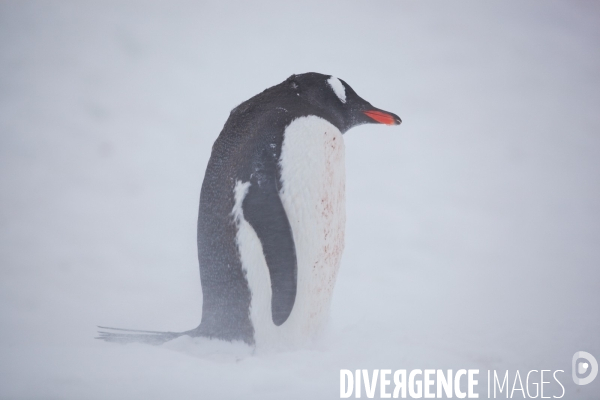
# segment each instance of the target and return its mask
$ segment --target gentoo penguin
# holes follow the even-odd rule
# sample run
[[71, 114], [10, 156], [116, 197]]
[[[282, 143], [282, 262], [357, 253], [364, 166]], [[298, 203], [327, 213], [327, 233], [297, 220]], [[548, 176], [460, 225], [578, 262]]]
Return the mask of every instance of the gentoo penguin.
[[201, 324], [196, 328], [183, 333], [124, 330], [105, 328], [133, 333], [101, 332], [99, 337], [107, 341], [160, 343], [182, 335], [200, 336], [231, 341], [237, 340], [261, 347], [297, 346], [313, 339], [324, 327], [344, 245], [345, 213], [345, 175], [343, 134], [352, 127], [368, 123], [399, 125], [402, 121], [397, 115], [374, 107], [362, 98], [344, 81], [333, 76], [316, 73], [306, 73], [291, 76], [283, 82], [264, 91], [234, 108], [213, 146], [201, 191], [198, 224], [198, 249], [203, 299]]

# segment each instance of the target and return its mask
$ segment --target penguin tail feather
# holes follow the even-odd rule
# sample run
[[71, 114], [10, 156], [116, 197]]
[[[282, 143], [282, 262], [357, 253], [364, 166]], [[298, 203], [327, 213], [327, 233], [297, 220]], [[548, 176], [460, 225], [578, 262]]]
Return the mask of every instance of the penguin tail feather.
[[154, 345], [159, 345], [187, 334], [187, 332], [163, 332], [157, 331], [137, 330], [117, 328], [98, 326], [99, 330], [98, 335], [95, 339], [99, 339], [108, 342], [112, 342], [125, 344], [130, 343], [142, 343]]

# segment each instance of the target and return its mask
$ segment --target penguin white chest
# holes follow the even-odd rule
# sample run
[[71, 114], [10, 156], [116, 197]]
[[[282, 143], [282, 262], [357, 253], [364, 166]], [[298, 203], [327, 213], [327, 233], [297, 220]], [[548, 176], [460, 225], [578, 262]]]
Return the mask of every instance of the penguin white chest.
[[344, 156], [345, 152], [342, 134], [336, 127], [324, 119], [314, 116], [309, 116], [294, 120], [285, 131], [280, 161], [282, 186], [280, 196], [291, 226], [296, 248], [298, 271], [298, 286], [296, 301], [291, 317], [297, 317], [296, 322], [299, 328], [310, 333], [320, 329], [327, 319], [330, 302], [344, 246], [345, 218], [345, 167]]
[[[280, 326], [274, 325], [271, 314], [271, 299], [272, 293], [268, 269], [258, 237], [248, 223], [241, 217], [238, 232], [238, 243], [244, 243], [239, 250], [252, 296], [250, 313], [255, 333], [256, 344], [261, 347], [272, 347], [302, 345], [316, 336], [324, 327], [328, 318], [330, 302], [344, 246], [345, 216], [345, 169], [343, 136], [336, 127], [324, 119], [314, 116], [297, 118], [286, 128], [279, 163], [282, 184], [279, 194], [292, 230], [297, 260], [297, 286], [296, 297], [292, 311], [287, 320]], [[248, 185], [238, 182], [236, 189], [236, 204], [241, 203]]]

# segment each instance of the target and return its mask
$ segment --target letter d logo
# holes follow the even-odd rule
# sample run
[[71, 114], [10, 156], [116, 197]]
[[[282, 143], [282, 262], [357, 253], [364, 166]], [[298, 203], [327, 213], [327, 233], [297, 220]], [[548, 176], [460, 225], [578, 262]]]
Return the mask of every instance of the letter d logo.
[[[578, 351], [573, 355], [572, 362], [572, 377], [574, 382], [578, 385], [586, 385], [590, 383], [594, 380], [597, 375], [598, 371], [598, 364], [595, 358], [590, 353], [583, 351]], [[579, 378], [578, 375], [584, 375], [591, 366], [591, 370], [588, 376], [584, 378]], [[585, 362], [576, 363], [580, 359], [585, 359]]]

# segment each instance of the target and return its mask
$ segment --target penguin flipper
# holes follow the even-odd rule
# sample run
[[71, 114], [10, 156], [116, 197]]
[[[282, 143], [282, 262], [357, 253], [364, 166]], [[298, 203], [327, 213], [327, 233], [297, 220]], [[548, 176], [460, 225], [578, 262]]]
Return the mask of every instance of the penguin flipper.
[[244, 217], [255, 231], [261, 243], [266, 262], [268, 267], [271, 281], [272, 295], [271, 303], [272, 307], [272, 318], [275, 325], [279, 326], [285, 322], [291, 313], [295, 302], [297, 286], [297, 262], [295, 245], [290, 224], [286, 214], [275, 181], [258, 182], [258, 179], [251, 179], [251, 184], [242, 205]]

